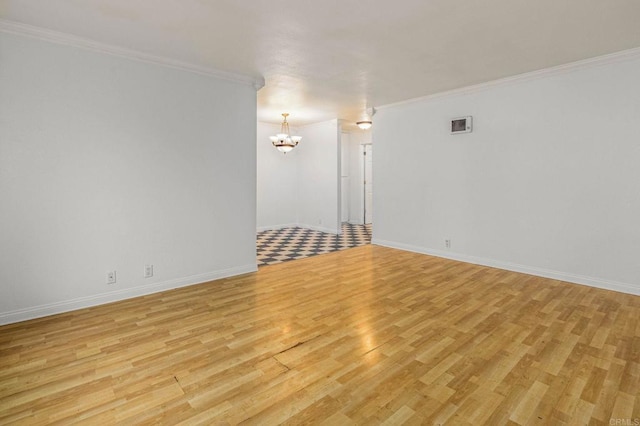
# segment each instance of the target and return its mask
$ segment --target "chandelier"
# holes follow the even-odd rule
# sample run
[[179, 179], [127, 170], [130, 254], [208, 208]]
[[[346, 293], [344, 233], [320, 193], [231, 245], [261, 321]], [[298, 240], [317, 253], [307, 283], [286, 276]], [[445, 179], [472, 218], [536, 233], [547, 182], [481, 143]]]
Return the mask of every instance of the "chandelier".
[[284, 118], [283, 122], [281, 125], [281, 131], [275, 136], [270, 136], [270, 139], [274, 147], [285, 154], [295, 148], [298, 144], [302, 138], [301, 136], [290, 136], [289, 124], [287, 121], [288, 113], [283, 113], [282, 115]]

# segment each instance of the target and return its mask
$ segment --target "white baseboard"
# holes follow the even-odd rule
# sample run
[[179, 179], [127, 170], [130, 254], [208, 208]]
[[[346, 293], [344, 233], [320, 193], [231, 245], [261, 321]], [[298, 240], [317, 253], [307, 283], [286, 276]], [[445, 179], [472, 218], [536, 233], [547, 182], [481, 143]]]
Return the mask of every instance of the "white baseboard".
[[550, 270], [534, 267], [495, 260], [460, 254], [445, 251], [426, 248], [374, 238], [372, 244], [419, 253], [448, 259], [485, 266], [548, 278], [583, 285], [635, 295], [640, 295], [640, 287], [631, 284], [605, 280], [558, 271]]
[[239, 267], [232, 268], [165, 281], [137, 287], [118, 290], [107, 293], [79, 298], [6, 312], [0, 313], [0, 325], [4, 325], [71, 311], [119, 301], [164, 291], [193, 285], [228, 277], [257, 271], [256, 263]]
[[309, 229], [326, 233], [336, 234], [340, 234], [340, 230], [336, 229], [332, 229], [319, 226], [308, 225], [304, 224], [306, 225], [298, 225], [298, 226]]
[[283, 224], [275, 225], [263, 226], [257, 227], [257, 232], [261, 232], [271, 230], [276, 230], [286, 228], [296, 227], [301, 226], [296, 223], [290, 223], [288, 224]]
[[298, 227], [322, 232], [326, 233], [339, 234], [339, 230], [327, 228], [319, 226], [310, 225], [306, 224], [294, 223], [292, 224], [274, 225], [270, 226], [260, 227], [257, 228], [257, 232], [260, 232], [270, 230], [276, 230], [285, 228]]

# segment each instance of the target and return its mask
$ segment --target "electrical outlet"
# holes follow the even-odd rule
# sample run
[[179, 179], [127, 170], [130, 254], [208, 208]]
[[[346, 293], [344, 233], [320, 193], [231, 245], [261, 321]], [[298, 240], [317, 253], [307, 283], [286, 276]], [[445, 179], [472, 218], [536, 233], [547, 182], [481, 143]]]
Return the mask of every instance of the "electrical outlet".
[[452, 248], [451, 247], [451, 240], [449, 239], [445, 239], [445, 247], [448, 249]]
[[110, 284], [109, 285], [117, 283], [116, 282], [116, 271], [108, 271], [106, 277], [106, 284]]
[[147, 264], [149, 265], [145, 265], [144, 270], [144, 278], [149, 278], [153, 276], [153, 265]]

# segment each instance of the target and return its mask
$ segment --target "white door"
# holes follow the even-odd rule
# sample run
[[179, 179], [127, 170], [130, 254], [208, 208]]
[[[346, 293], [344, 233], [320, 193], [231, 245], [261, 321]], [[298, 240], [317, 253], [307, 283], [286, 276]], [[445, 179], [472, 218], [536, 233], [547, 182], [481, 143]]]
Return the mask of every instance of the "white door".
[[364, 145], [364, 207], [364, 223], [367, 224], [372, 223], [372, 214], [373, 216], [372, 205], [373, 182], [372, 175], [372, 144], [367, 144], [369, 145]]

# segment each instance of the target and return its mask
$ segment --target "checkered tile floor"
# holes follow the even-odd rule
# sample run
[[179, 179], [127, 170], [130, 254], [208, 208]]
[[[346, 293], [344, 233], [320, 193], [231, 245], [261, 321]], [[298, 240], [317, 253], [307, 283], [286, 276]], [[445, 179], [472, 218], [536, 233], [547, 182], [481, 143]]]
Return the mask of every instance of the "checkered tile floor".
[[371, 224], [363, 225], [357, 225], [342, 223], [342, 235], [331, 234], [299, 227], [287, 228], [259, 232], [257, 236], [257, 250], [258, 266], [273, 264], [312, 256], [367, 244], [371, 242]]

